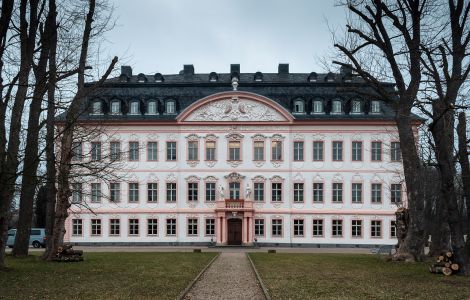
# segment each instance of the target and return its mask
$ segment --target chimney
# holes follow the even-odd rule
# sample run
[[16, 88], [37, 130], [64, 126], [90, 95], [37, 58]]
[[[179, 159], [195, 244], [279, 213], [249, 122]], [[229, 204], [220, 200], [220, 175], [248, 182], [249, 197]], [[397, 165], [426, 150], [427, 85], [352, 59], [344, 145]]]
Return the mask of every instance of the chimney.
[[121, 66], [121, 75], [125, 75], [130, 78], [131, 76], [132, 78], [132, 67], [130, 66]]
[[231, 74], [236, 73], [240, 74], [240, 64], [231, 64], [230, 67], [230, 72]]
[[285, 75], [289, 74], [289, 64], [281, 64], [281, 62], [278, 66], [278, 74], [281, 75]]
[[184, 65], [184, 74], [185, 76], [190, 75], [194, 75], [194, 67], [191, 63], [191, 65]]
[[340, 74], [344, 76], [347, 75], [352, 75], [352, 65], [348, 64], [350, 65], [342, 66], [340, 68]]

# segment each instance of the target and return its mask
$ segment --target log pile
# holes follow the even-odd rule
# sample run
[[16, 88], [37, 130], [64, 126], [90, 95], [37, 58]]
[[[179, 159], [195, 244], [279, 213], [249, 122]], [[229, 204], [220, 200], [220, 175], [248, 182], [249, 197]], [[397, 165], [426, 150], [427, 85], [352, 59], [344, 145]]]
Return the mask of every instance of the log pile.
[[438, 256], [436, 263], [432, 264], [429, 269], [431, 273], [441, 273], [447, 276], [457, 273], [460, 267], [457, 263], [453, 262], [453, 257], [454, 259], [453, 253], [449, 251], [442, 254], [442, 255]]
[[64, 262], [76, 262], [83, 261], [83, 251], [81, 250], [74, 250], [72, 249], [72, 245], [63, 245], [59, 247], [58, 248], [56, 255], [53, 259], [53, 261]]

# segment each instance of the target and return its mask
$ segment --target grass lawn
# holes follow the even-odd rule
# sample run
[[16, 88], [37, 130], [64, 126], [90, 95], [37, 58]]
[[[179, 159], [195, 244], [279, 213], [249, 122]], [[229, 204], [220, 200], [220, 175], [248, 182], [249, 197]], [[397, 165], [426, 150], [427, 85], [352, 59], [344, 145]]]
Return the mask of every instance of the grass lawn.
[[5, 272], [0, 272], [0, 299], [112, 299], [140, 299], [144, 298], [153, 299], [174, 299], [196, 276], [217, 253], [84, 253], [85, 261], [77, 263], [60, 263], [52, 262], [48, 263], [41, 261], [38, 255], [34, 255], [21, 259], [7, 257], [6, 263], [9, 270]]
[[270, 294], [273, 299], [397, 299], [470, 299], [470, 277], [454, 276], [447, 277], [429, 273], [428, 263], [409, 263], [387, 262], [374, 255], [328, 254], [292, 254], [280, 253], [276, 254], [260, 253], [251, 253], [250, 255]]

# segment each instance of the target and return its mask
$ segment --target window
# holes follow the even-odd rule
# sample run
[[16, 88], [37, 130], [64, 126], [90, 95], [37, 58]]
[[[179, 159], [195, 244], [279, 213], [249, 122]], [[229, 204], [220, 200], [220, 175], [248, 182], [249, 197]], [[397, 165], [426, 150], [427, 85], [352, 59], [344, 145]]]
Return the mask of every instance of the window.
[[176, 219], [172, 218], [173, 219], [166, 219], [166, 234], [169, 235], [176, 235]]
[[120, 160], [121, 153], [121, 149], [120, 142], [111, 142], [110, 145], [110, 157], [111, 161], [116, 161]]
[[323, 141], [314, 141], [313, 144], [313, 160], [316, 161], [323, 161], [323, 151], [324, 145]]
[[303, 202], [304, 200], [304, 184], [302, 183], [294, 183], [294, 202], [296, 203]]
[[354, 114], [358, 114], [362, 113], [361, 101], [357, 100], [353, 100], [352, 102], [351, 113]]
[[171, 100], [167, 100], [169, 101], [166, 101], [165, 108], [165, 112], [168, 114], [175, 114], [176, 112], [176, 105], [175, 101]]
[[354, 237], [362, 237], [362, 220], [352, 220], [351, 232], [351, 236]]
[[264, 159], [264, 141], [255, 141], [254, 144], [254, 160], [257, 161], [263, 161]]
[[313, 112], [316, 113], [323, 113], [324, 111], [323, 106], [323, 102], [320, 100], [316, 100], [314, 101], [313, 102]]
[[147, 234], [150, 235], [158, 235], [158, 219], [148, 219], [147, 222]]
[[139, 184], [137, 183], [129, 183], [129, 190], [128, 201], [132, 203], [133, 202], [138, 202], [139, 200]]
[[94, 236], [101, 235], [101, 219], [92, 219], [91, 222], [91, 235]]
[[302, 219], [294, 219], [294, 236], [296, 237], [300, 237], [304, 236], [304, 220]]
[[71, 160], [74, 161], [82, 161], [83, 156], [83, 152], [82, 143], [80, 142], [76, 142], [72, 143], [72, 156]]
[[396, 222], [397, 221], [393, 220], [390, 223], [390, 237], [395, 238], [397, 237]]
[[139, 142], [129, 142], [129, 160], [132, 161], [138, 161], [139, 159]]
[[354, 141], [353, 143], [352, 141], [352, 161], [362, 161], [362, 142], [358, 141]]
[[300, 141], [296, 141], [298, 142], [294, 142], [294, 161], [303, 161], [304, 159], [304, 142]]
[[120, 235], [120, 220], [118, 219], [110, 219], [110, 235], [111, 235], [115, 236]]
[[100, 161], [101, 159], [101, 143], [99, 142], [92, 142], [91, 145], [91, 160], [94, 161]]
[[214, 236], [215, 234], [215, 219], [210, 218], [205, 220], [205, 234], [208, 236]]
[[324, 202], [323, 201], [323, 194], [324, 190], [323, 187], [323, 183], [313, 183], [313, 202], [318, 203]]
[[264, 201], [264, 183], [262, 182], [258, 182], [254, 183], [254, 201]]
[[148, 183], [147, 186], [147, 201], [150, 202], [157, 202], [158, 200], [158, 183]]
[[167, 160], [170, 161], [175, 161], [177, 158], [177, 147], [176, 142], [166, 142], [166, 146]]
[[83, 231], [83, 220], [81, 219], [73, 219], [72, 222], [72, 235], [82, 235]]
[[198, 201], [198, 183], [194, 182], [189, 182], [188, 185], [188, 201]]
[[176, 202], [176, 191], [177, 193], [176, 187], [176, 183], [167, 183], [166, 186], [166, 201], [169, 202]]
[[236, 182], [230, 182], [229, 185], [229, 195], [231, 200], [241, 199], [240, 198], [240, 183]]
[[333, 141], [333, 161], [342, 161], [343, 149], [343, 142], [341, 141]]
[[112, 101], [111, 104], [111, 108], [110, 110], [111, 114], [120, 114], [120, 102], [118, 101]]
[[372, 142], [371, 156], [371, 160], [374, 161], [380, 161], [381, 159], [382, 146], [382, 142]]
[[92, 114], [94, 115], [98, 115], [102, 114], [102, 106], [100, 101], [94, 101], [92, 105]]
[[150, 161], [157, 161], [158, 159], [158, 143], [156, 142], [148, 142], [147, 145], [147, 159]]
[[333, 200], [332, 198], [333, 203], [340, 203], [344, 200], [342, 200], [343, 192], [343, 184], [341, 183], [333, 183]]
[[140, 111], [139, 106], [139, 102], [137, 101], [132, 101], [130, 104], [130, 114], [132, 115], [136, 115], [140, 114], [139, 109]]
[[343, 225], [343, 221], [341, 220], [332, 220], [332, 236], [335, 237], [341, 237], [342, 235]]
[[188, 141], [188, 160], [193, 161], [199, 160], [198, 159], [198, 142], [196, 141]]
[[239, 161], [240, 159], [240, 142], [238, 141], [229, 141], [229, 161]]
[[129, 235], [139, 235], [139, 219], [129, 219]]
[[296, 113], [304, 113], [305, 111], [305, 105], [303, 100], [295, 100], [294, 103], [293, 108], [293, 112]]
[[402, 192], [401, 188], [401, 184], [391, 184], [391, 203], [400, 203], [401, 201], [401, 196]]
[[282, 236], [282, 219], [273, 219], [272, 222], [272, 236], [274, 237], [278, 237]]
[[372, 220], [371, 223], [371, 237], [373, 237], [380, 238], [382, 234], [381, 231], [381, 221], [379, 220]]
[[73, 183], [72, 186], [72, 203], [77, 204], [82, 202], [82, 194], [83, 196], [82, 188], [82, 184], [80, 183]]
[[155, 115], [157, 112], [157, 105], [156, 101], [151, 101], [146, 105], [148, 105], [147, 108], [147, 113], [150, 115]]
[[374, 100], [371, 103], [371, 113], [377, 114], [380, 113], [380, 101]]
[[352, 203], [362, 203], [362, 183], [352, 183]]
[[272, 154], [271, 159], [275, 161], [276, 161], [282, 160], [282, 141], [272, 141], [272, 145], [271, 150], [272, 148]]
[[378, 183], [373, 183], [371, 186], [371, 203], [381, 203], [382, 201], [382, 184]]
[[188, 220], [188, 229], [187, 234], [190, 235], [198, 235], [198, 219], [191, 218], [189, 219]]
[[100, 203], [101, 201], [101, 183], [91, 183], [91, 202], [94, 203]]
[[216, 200], [216, 183], [214, 182], [206, 182], [205, 185], [205, 201], [210, 202], [212, 202]]
[[401, 154], [400, 143], [398, 142], [391, 142], [391, 161], [400, 161], [401, 159]]
[[330, 111], [334, 114], [341, 114], [342, 112], [342, 104], [340, 100], [334, 100], [332, 103], [332, 111]]
[[120, 183], [110, 183], [110, 201], [113, 202], [120, 202]]
[[281, 202], [282, 200], [282, 183], [272, 183], [272, 199], [270, 199], [274, 202]]
[[264, 232], [265, 224], [264, 219], [255, 219], [254, 222], [255, 229], [254, 227], [255, 232], [255, 236], [264, 236]]
[[216, 142], [214, 141], [207, 141], [206, 144], [206, 161], [215, 161], [216, 159]]
[[314, 219], [313, 222], [313, 237], [322, 237], [323, 235], [323, 220], [321, 219]]

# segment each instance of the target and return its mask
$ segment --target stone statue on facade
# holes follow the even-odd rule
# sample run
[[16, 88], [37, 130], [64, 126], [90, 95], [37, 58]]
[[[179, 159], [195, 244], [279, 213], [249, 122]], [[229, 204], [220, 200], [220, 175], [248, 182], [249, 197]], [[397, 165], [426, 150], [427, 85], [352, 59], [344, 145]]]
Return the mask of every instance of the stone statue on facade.
[[246, 188], [245, 195], [245, 199], [250, 199], [251, 195], [251, 191], [252, 193], [250, 185], [247, 183]]
[[220, 199], [223, 200], [225, 199], [224, 190], [224, 188], [222, 184], [219, 184], [218, 188], [219, 194]]

